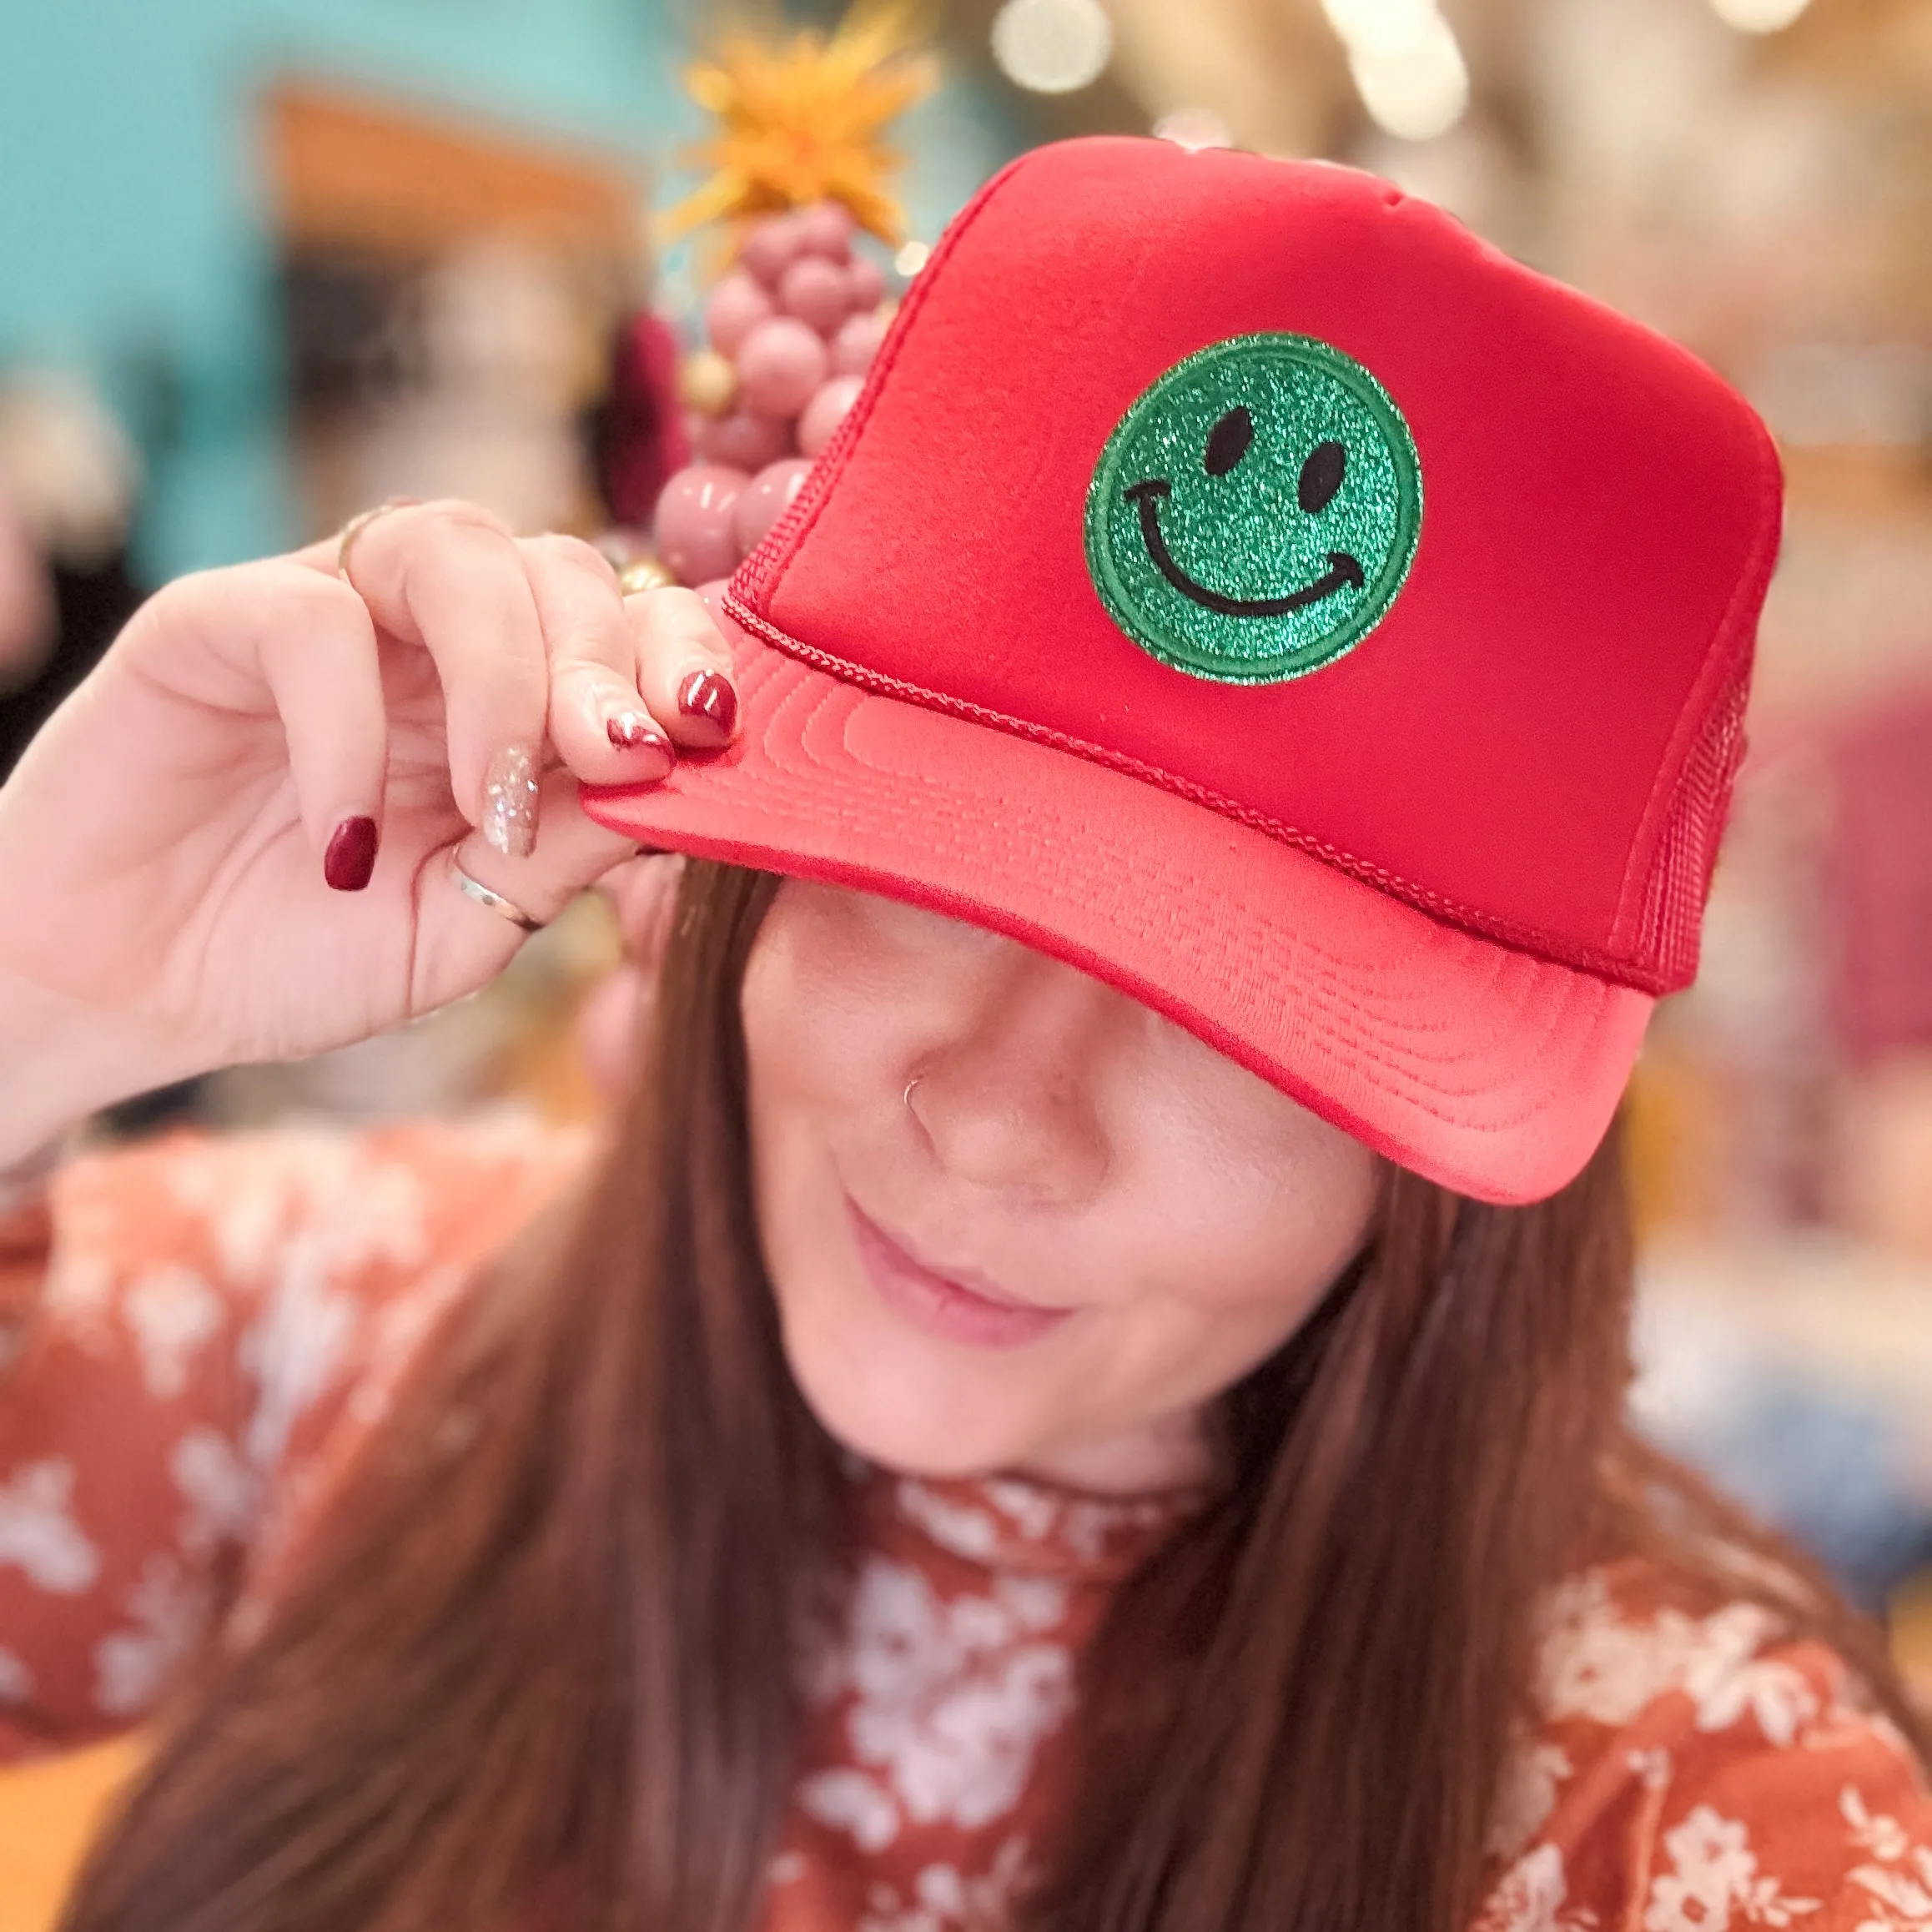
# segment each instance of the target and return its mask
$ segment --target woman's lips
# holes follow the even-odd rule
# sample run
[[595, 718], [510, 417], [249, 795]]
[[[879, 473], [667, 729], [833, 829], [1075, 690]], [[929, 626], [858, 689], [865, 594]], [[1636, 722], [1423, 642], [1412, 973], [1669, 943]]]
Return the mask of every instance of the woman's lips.
[[891, 1309], [913, 1325], [944, 1339], [984, 1346], [1016, 1346], [1037, 1339], [1067, 1319], [1074, 1311], [1043, 1308], [994, 1298], [927, 1268], [877, 1225], [847, 1196], [847, 1205], [859, 1255], [877, 1291]]

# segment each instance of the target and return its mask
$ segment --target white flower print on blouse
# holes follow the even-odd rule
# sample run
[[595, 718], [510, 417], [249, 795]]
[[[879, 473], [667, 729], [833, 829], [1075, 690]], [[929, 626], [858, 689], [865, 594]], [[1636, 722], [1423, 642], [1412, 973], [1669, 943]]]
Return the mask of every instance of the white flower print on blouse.
[[134, 1340], [147, 1391], [159, 1401], [174, 1401], [183, 1396], [195, 1356], [221, 1329], [225, 1303], [217, 1290], [196, 1271], [174, 1263], [145, 1270], [129, 1281], [122, 1296], [122, 1312]]
[[1027, 1847], [1024, 1839], [1010, 1839], [1002, 1844], [989, 1869], [978, 1876], [963, 1875], [952, 1864], [931, 1864], [917, 1874], [909, 1900], [889, 1884], [874, 1884], [868, 1894], [866, 1909], [853, 1932], [999, 1932], [1009, 1923], [1012, 1896], [1026, 1875]]
[[135, 1627], [113, 1633], [101, 1639], [95, 1649], [95, 1704], [103, 1714], [121, 1717], [135, 1716], [152, 1704], [175, 1667], [194, 1651], [207, 1626], [209, 1607], [207, 1590], [188, 1578], [173, 1556], [150, 1555], [126, 1602]]
[[387, 1412], [402, 1376], [470, 1277], [466, 1267], [451, 1265], [430, 1269], [415, 1282], [375, 1311], [364, 1336], [368, 1361], [350, 1395], [347, 1413], [364, 1427], [374, 1425]]
[[861, 1770], [833, 1768], [811, 1774], [801, 1781], [797, 1792], [803, 1808], [821, 1823], [847, 1834], [863, 1852], [875, 1855], [897, 1839], [901, 1825], [900, 1809], [891, 1794], [873, 1774]]
[[1487, 1844], [1489, 1854], [1498, 1859], [1513, 1858], [1531, 1842], [1553, 1810], [1560, 1784], [1572, 1774], [1573, 1766], [1564, 1748], [1547, 1740], [1535, 1742], [1519, 1733], [1507, 1758]]
[[989, 1509], [953, 1499], [917, 1478], [900, 1478], [893, 1487], [895, 1507], [942, 1547], [975, 1562], [991, 1562], [998, 1552], [1009, 1549], [1014, 1532], [1034, 1544], [1060, 1546], [1079, 1559], [1095, 1562], [1122, 1534], [1131, 1536], [1171, 1519], [1173, 1503], [1160, 1498], [1087, 1497], [1050, 1492], [1024, 1480], [995, 1477], [984, 1479], [979, 1488]]
[[822, 1703], [848, 1692], [853, 1699], [844, 1720], [850, 1763], [802, 1779], [797, 1794], [806, 1812], [874, 1853], [892, 1842], [905, 1822], [979, 1829], [1011, 1810], [1024, 1790], [1039, 1743], [1062, 1723], [1073, 1704], [1073, 1660], [1065, 1645], [1038, 1637], [1059, 1624], [1065, 1612], [1065, 1591], [1048, 1579], [996, 1577], [989, 1592], [943, 1601], [918, 1570], [876, 1557], [864, 1564], [855, 1586], [843, 1653], [815, 1675], [811, 1693]]
[[1645, 1932], [1725, 1932], [1733, 1918], [1753, 1925], [1782, 1929], [1819, 1909], [1819, 1900], [1784, 1896], [1778, 1879], [1759, 1873], [1745, 1824], [1723, 1817], [1708, 1805], [1698, 1805], [1682, 1823], [1663, 1834], [1663, 1844], [1674, 1869], [1653, 1880], [1643, 1923]]
[[18, 1469], [0, 1489], [0, 1564], [18, 1565], [38, 1587], [53, 1594], [81, 1595], [92, 1588], [101, 1571], [102, 1556], [73, 1518], [71, 1507], [76, 1472], [72, 1460], [58, 1457], [34, 1462]]
[[[176, 1175], [176, 1189], [203, 1207], [230, 1268], [264, 1279], [266, 1289], [259, 1316], [242, 1339], [239, 1357], [260, 1391], [244, 1446], [258, 1470], [278, 1464], [297, 1421], [350, 1365], [362, 1305], [337, 1285], [380, 1264], [419, 1277], [381, 1311], [371, 1340], [381, 1369], [399, 1368], [468, 1277], [467, 1267], [439, 1265], [430, 1250], [430, 1202], [423, 1175], [405, 1158], [389, 1158], [340, 1135], [322, 1136], [294, 1163], [284, 1138], [264, 1135], [254, 1155], [261, 1164], [254, 1186], [237, 1185], [231, 1168], [211, 1160], [205, 1175]], [[542, 1158], [561, 1176], [590, 1146], [586, 1134], [560, 1134], [520, 1114], [471, 1121], [450, 1133], [455, 1145], [469, 1155], [505, 1160]], [[394, 1374], [386, 1371], [359, 1381], [365, 1422], [380, 1413]]]
[[999, 1546], [999, 1529], [994, 1520], [982, 1509], [955, 1502], [923, 1482], [908, 1477], [896, 1483], [893, 1492], [898, 1507], [940, 1546], [979, 1562], [989, 1562]]
[[280, 1462], [292, 1431], [304, 1411], [330, 1386], [345, 1357], [360, 1312], [355, 1298], [331, 1286], [335, 1265], [329, 1239], [305, 1233], [289, 1243], [274, 1289], [258, 1321], [242, 1336], [237, 1358], [257, 1385], [258, 1397], [244, 1436], [244, 1451], [256, 1470], [270, 1471]]
[[244, 1544], [256, 1523], [262, 1486], [259, 1477], [241, 1457], [227, 1438], [214, 1428], [199, 1427], [184, 1432], [169, 1457], [169, 1472], [187, 1506], [177, 1532], [180, 1547], [192, 1555], [204, 1555], [224, 1544]]
[[1537, 1694], [1543, 1710], [1551, 1718], [1582, 1718], [1608, 1727], [1627, 1724], [1658, 1697], [1671, 1690], [1687, 1693], [1696, 1705], [1695, 1727], [1704, 1733], [1725, 1729], [1750, 1716], [1769, 1743], [1785, 1746], [1819, 1710], [1819, 1697], [1801, 1672], [1789, 1663], [1758, 1658], [1757, 1653], [1782, 1633], [1774, 1613], [1753, 1603], [1733, 1603], [1702, 1619], [1667, 1607], [1641, 1623], [1621, 1614], [1601, 1573], [1592, 1571], [1561, 1585], [1547, 1600], [1539, 1649]]
[[[423, 1174], [408, 1156], [387, 1154], [379, 1137], [373, 1144], [335, 1131], [294, 1128], [189, 1144], [174, 1151], [167, 1171], [167, 1183], [176, 1198], [201, 1217], [216, 1245], [222, 1276], [236, 1284], [260, 1282], [305, 1245], [326, 1267], [348, 1276], [382, 1263], [405, 1271], [429, 1265], [430, 1205]], [[540, 1124], [516, 1125], [480, 1117], [447, 1131], [451, 1150], [484, 1159], [544, 1158], [560, 1165], [589, 1144], [584, 1135], [550, 1134]]]
[[1593, 1932], [1598, 1923], [1596, 1913], [1584, 1907], [1567, 1907], [1567, 1879], [1560, 1849], [1553, 1844], [1544, 1844], [1527, 1853], [1509, 1869], [1492, 1892], [1472, 1932]]
[[994, 1477], [984, 1483], [987, 1499], [1023, 1533], [1038, 1542], [1056, 1537], [1077, 1555], [1089, 1561], [1099, 1559], [1116, 1536], [1164, 1523], [1170, 1514], [1170, 1504], [1159, 1498], [1086, 1498], [1049, 1493], [1026, 1482]]
[[[51, 1257], [41, 1296], [42, 1310], [82, 1347], [98, 1353], [111, 1346], [112, 1331], [109, 1321], [118, 1273], [108, 1256], [84, 1245], [85, 1236], [69, 1232]], [[84, 1225], [89, 1217], [87, 1207], [78, 1201], [65, 1209], [68, 1231], [78, 1219]]]
[[1872, 1814], [1855, 1786], [1844, 1787], [1839, 1804], [1854, 1844], [1871, 1854], [1871, 1859], [1852, 1869], [1849, 1880], [1866, 1893], [1868, 1917], [1859, 1922], [1855, 1932], [1932, 1932], [1932, 1844], [1915, 1844], [1895, 1819], [1884, 1814]]

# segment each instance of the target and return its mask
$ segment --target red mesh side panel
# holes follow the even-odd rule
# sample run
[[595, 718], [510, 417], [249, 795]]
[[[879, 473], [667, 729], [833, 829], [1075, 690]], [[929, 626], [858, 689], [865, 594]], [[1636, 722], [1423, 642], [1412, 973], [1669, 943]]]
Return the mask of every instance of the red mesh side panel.
[[1689, 984], [1697, 969], [1701, 917], [1745, 741], [1743, 723], [1749, 676], [1749, 657], [1745, 654], [1713, 709], [1703, 735], [1683, 765], [1647, 885], [1643, 916], [1637, 948], [1638, 960], [1656, 970], [1667, 990]]

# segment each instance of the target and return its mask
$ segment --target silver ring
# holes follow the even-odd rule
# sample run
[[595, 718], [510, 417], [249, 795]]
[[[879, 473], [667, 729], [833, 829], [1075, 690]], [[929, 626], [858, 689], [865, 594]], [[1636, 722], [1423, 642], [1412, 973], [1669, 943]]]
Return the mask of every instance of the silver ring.
[[542, 929], [542, 923], [534, 918], [515, 903], [468, 875], [452, 858], [449, 864], [452, 883], [466, 896], [525, 931], [533, 933]]
[[911, 1111], [911, 1094], [923, 1075], [915, 1075], [907, 1083], [903, 1097], [903, 1102], [908, 1111]]

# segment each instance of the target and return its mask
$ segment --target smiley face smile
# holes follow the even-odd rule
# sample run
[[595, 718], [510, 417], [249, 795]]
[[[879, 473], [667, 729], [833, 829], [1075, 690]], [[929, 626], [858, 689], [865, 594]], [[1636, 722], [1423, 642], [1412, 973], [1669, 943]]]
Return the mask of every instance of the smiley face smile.
[[1283, 596], [1262, 598], [1231, 598], [1197, 582], [1175, 561], [1161, 532], [1157, 506], [1160, 500], [1171, 495], [1172, 484], [1166, 479], [1150, 478], [1130, 486], [1124, 495], [1137, 505], [1142, 536], [1153, 562], [1170, 583], [1194, 601], [1213, 611], [1235, 617], [1277, 617], [1315, 604], [1346, 587], [1361, 588], [1365, 579], [1359, 561], [1345, 551], [1326, 552], [1329, 571], [1321, 577], [1298, 591]]
[[1351, 651], [1385, 619], [1404, 586], [1419, 542], [1423, 506], [1420, 459], [1407, 421], [1377, 377], [1341, 348], [1310, 336], [1266, 332], [1214, 341], [1158, 373], [1118, 420], [1093, 470], [1084, 511], [1088, 573], [1108, 613], [1126, 637], [1160, 662], [1189, 676], [1235, 684], [1275, 684], [1316, 672]]

